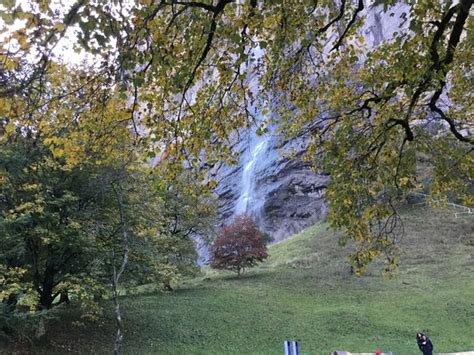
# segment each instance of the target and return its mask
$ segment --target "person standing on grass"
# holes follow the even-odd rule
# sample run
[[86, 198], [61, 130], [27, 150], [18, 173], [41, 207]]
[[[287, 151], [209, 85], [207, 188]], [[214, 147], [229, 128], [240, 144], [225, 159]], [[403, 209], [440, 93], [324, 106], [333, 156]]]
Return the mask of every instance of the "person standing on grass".
[[433, 345], [429, 338], [425, 335], [422, 333], [417, 333], [416, 337], [418, 346], [424, 355], [432, 355], [433, 353]]

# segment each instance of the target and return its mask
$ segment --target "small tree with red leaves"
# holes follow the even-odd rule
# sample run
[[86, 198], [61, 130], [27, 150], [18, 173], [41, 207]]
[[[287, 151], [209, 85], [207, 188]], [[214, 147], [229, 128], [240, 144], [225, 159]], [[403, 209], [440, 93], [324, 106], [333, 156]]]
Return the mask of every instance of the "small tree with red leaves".
[[215, 269], [226, 270], [236, 271], [239, 276], [244, 272], [246, 268], [254, 267], [258, 262], [262, 262], [268, 257], [264, 236], [255, 223], [251, 218], [245, 215], [238, 215], [231, 224], [225, 226], [220, 229], [218, 236], [213, 245], [211, 251], [211, 267]]

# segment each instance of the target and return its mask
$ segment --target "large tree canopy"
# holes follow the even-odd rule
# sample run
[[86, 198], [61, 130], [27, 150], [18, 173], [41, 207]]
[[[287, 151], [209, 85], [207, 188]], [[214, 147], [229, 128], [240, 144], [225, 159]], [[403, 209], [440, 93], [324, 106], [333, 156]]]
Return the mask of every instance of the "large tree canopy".
[[[364, 12], [369, 5], [363, 0], [319, 1], [242, 1], [222, 0], [206, 1], [148, 0], [104, 2], [80, 0], [61, 10], [51, 1], [2, 1], [2, 17], [9, 29], [1, 38], [0, 75], [0, 116], [2, 133], [27, 132], [49, 136], [55, 153], [66, 155], [71, 164], [86, 150], [85, 144], [106, 149], [120, 123], [126, 122], [135, 135], [135, 148], [179, 167], [185, 160], [188, 167], [202, 167], [205, 161], [227, 160], [233, 162], [237, 157], [231, 150], [232, 138], [237, 129], [251, 125], [256, 120], [255, 112], [268, 113], [266, 122], [259, 122], [261, 133], [269, 121], [281, 125], [285, 138], [308, 134], [307, 157], [333, 176], [326, 194], [330, 207], [329, 217], [333, 227], [345, 229], [347, 239], [355, 239], [357, 246], [353, 259], [361, 269], [376, 256], [386, 254], [390, 265], [396, 264], [391, 248], [400, 227], [395, 206], [407, 193], [421, 186], [416, 165], [421, 156], [428, 162], [431, 194], [445, 200], [450, 193], [467, 204], [472, 204], [473, 148], [472, 126], [473, 38], [472, 0], [410, 2], [406, 7], [403, 23], [391, 39], [374, 48], [365, 43], [358, 30], [364, 23]], [[91, 65], [80, 68], [62, 62], [60, 48], [67, 38], [76, 50], [89, 53]], [[389, 14], [397, 0], [380, 0], [369, 6], [383, 6]], [[62, 137], [58, 129], [66, 125], [72, 133]], [[163, 168], [176, 177], [176, 170]]]

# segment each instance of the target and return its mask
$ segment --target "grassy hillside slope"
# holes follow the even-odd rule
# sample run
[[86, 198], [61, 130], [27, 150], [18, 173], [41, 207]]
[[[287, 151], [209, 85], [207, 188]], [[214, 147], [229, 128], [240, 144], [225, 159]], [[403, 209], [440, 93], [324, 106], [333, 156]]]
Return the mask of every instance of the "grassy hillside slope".
[[[420, 209], [404, 211], [406, 234], [401, 243], [403, 251], [399, 270], [390, 278], [383, 276], [381, 265], [374, 265], [363, 278], [351, 277], [346, 259], [349, 250], [338, 247], [338, 237], [323, 224], [312, 227], [289, 240], [272, 246], [268, 262], [239, 279], [232, 274], [206, 270], [204, 276], [184, 283], [173, 294], [152, 293], [122, 298], [126, 331], [123, 352], [129, 354], [283, 354], [282, 344], [285, 339], [299, 339], [301, 354], [327, 354], [333, 350], [373, 351], [377, 348], [403, 355], [420, 354], [414, 339], [416, 331], [424, 331], [430, 336], [437, 352], [474, 350], [474, 218], [455, 219], [452, 213]], [[113, 343], [111, 318], [100, 325], [89, 325], [82, 327], [53, 323], [47, 342], [31, 349], [38, 353], [110, 353]]]

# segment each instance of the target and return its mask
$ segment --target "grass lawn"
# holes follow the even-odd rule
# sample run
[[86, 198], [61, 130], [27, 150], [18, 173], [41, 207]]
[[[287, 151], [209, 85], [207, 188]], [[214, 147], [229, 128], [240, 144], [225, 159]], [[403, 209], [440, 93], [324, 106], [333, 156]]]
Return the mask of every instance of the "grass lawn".
[[[174, 293], [151, 292], [122, 298], [125, 332], [123, 352], [127, 354], [283, 354], [283, 340], [300, 340], [300, 354], [327, 354], [335, 349], [356, 352], [383, 350], [405, 355], [421, 353], [416, 346], [415, 335], [417, 331], [426, 332], [434, 342], [435, 352], [474, 351], [474, 218], [455, 219], [452, 213], [419, 208], [403, 211], [406, 234], [400, 244], [403, 251], [399, 269], [391, 278], [382, 275], [383, 265], [373, 265], [367, 274], [361, 278], [351, 277], [346, 259], [349, 249], [338, 247], [338, 236], [323, 223], [310, 228], [291, 239], [270, 247], [270, 258], [266, 263], [239, 278], [230, 273], [220, 273], [205, 269], [201, 277], [183, 282]], [[37, 353], [110, 353], [113, 346], [113, 322], [110, 313], [101, 324], [72, 325], [74, 313], [61, 321], [51, 322], [47, 339], [43, 343], [30, 346], [7, 347], [9, 352], [19, 349]]]

